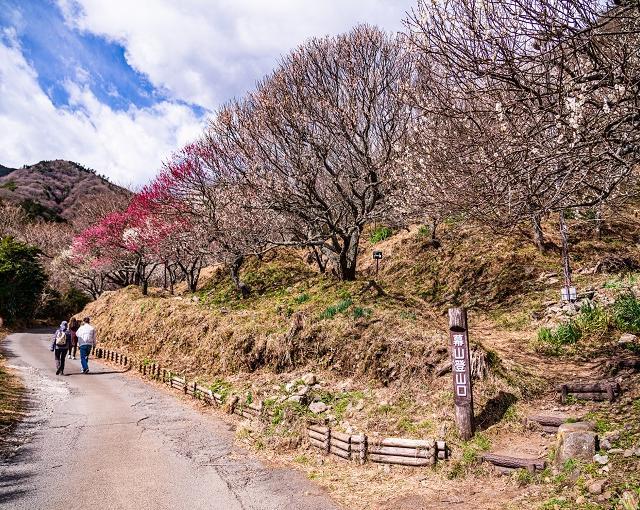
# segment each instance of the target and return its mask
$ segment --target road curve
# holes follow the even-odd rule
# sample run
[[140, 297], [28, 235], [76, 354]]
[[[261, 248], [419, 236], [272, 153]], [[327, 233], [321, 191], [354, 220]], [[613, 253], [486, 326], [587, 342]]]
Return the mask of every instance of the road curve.
[[12, 455], [0, 462], [0, 508], [38, 510], [110, 509], [161, 510], [237, 510], [329, 510], [338, 508], [321, 490], [296, 472], [264, 465], [243, 450], [233, 446], [233, 433], [228, 425], [212, 416], [198, 412], [176, 398], [128, 374], [91, 360], [91, 374], [81, 375], [79, 361], [67, 360], [66, 376], [56, 376], [53, 355], [48, 349], [51, 334], [34, 333], [12, 334], [2, 345], [11, 365], [21, 374], [28, 391], [29, 416], [16, 430], [17, 445]]

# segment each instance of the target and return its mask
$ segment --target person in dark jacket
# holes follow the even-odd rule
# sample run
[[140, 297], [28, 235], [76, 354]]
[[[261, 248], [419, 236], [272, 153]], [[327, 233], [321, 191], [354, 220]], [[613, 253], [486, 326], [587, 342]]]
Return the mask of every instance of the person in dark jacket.
[[71, 334], [66, 321], [63, 321], [60, 326], [56, 331], [52, 342], [50, 350], [54, 352], [56, 363], [56, 375], [64, 375], [65, 360], [68, 351], [71, 346]]
[[68, 328], [70, 332], [71, 336], [71, 345], [69, 351], [68, 358], [76, 360], [76, 354], [78, 347], [78, 339], [76, 333], [80, 326], [80, 321], [73, 316], [68, 323]]

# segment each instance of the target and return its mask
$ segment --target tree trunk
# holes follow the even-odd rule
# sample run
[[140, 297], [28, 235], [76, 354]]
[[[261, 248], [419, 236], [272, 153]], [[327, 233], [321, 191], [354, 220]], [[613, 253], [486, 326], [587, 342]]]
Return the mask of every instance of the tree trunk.
[[571, 272], [569, 255], [568, 234], [568, 230], [565, 221], [564, 213], [564, 209], [559, 210], [559, 219], [561, 239], [562, 251], [563, 275], [564, 275], [565, 285], [568, 289], [572, 285], [571, 278]]
[[433, 218], [432, 216], [431, 238], [432, 242], [437, 240], [436, 230], [439, 223], [438, 218], [434, 216]]
[[250, 293], [250, 287], [240, 280], [240, 269], [244, 262], [244, 256], [240, 255], [234, 260], [230, 266], [231, 277], [235, 285], [237, 290], [241, 293], [242, 298], [244, 299], [248, 297]]
[[356, 279], [356, 273], [357, 259], [359, 244], [360, 230], [358, 227], [350, 236], [343, 239], [343, 244], [339, 259], [339, 276], [342, 281], [352, 281]]
[[188, 285], [191, 292], [195, 293], [197, 289], [198, 282], [202, 267], [202, 262], [200, 258], [198, 261], [194, 262], [189, 273], [188, 278]]
[[326, 271], [326, 262], [323, 258], [322, 254], [322, 250], [316, 246], [312, 246], [312, 251], [313, 257], [318, 267], [321, 274], [324, 274]]
[[602, 209], [602, 204], [600, 203], [596, 205], [595, 224], [595, 231], [596, 239], [601, 241], [602, 237], [602, 228], [603, 224]]
[[532, 217], [533, 237], [534, 243], [537, 248], [541, 253], [545, 251], [545, 244], [544, 233], [542, 229], [541, 222], [541, 218], [539, 214], [534, 214]]

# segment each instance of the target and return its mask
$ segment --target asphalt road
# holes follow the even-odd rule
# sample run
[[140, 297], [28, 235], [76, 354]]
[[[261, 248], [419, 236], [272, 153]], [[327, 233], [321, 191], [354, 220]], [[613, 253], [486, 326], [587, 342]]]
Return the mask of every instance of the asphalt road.
[[337, 508], [322, 491], [297, 472], [264, 465], [245, 451], [233, 446], [233, 434], [229, 425], [209, 414], [199, 412], [177, 398], [130, 375], [90, 359], [91, 374], [82, 375], [79, 361], [67, 360], [66, 376], [56, 376], [53, 354], [48, 350], [51, 334], [13, 334], [3, 344], [3, 351], [21, 375], [28, 390], [29, 417], [18, 427], [12, 455], [0, 462], [0, 508], [37, 510], [110, 509], [190, 510], [205, 509], [235, 510], [272, 509], [328, 510]]

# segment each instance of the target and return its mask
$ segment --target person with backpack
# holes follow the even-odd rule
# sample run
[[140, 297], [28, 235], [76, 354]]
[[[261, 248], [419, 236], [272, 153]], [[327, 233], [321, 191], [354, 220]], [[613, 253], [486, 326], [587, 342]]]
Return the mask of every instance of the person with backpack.
[[88, 359], [92, 349], [96, 344], [96, 332], [94, 327], [90, 323], [90, 317], [84, 318], [82, 326], [76, 331], [80, 353], [80, 357], [82, 368], [82, 374], [89, 374]]
[[76, 360], [76, 354], [78, 346], [78, 339], [76, 333], [80, 326], [80, 321], [73, 316], [69, 321], [68, 326], [71, 336], [71, 346], [69, 350], [68, 358]]
[[69, 330], [67, 321], [63, 321], [55, 332], [52, 344], [50, 350], [54, 352], [56, 363], [56, 375], [64, 375], [65, 361], [67, 352], [71, 345], [71, 335]]

